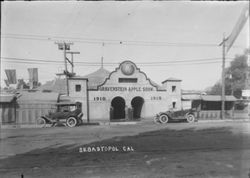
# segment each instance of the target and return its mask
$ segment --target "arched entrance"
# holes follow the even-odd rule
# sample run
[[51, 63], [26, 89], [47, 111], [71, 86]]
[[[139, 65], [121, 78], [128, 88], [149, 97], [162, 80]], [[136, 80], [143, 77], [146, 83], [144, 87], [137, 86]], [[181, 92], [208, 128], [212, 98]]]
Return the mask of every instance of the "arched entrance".
[[111, 102], [111, 105], [113, 109], [113, 116], [110, 118], [115, 120], [116, 118], [117, 120], [120, 119], [124, 119], [125, 117], [125, 100], [121, 97], [117, 96], [119, 97], [115, 97]]
[[142, 97], [138, 96], [136, 97], [134, 97], [131, 102], [131, 105], [133, 109], [133, 118], [137, 119], [141, 117], [141, 113], [142, 107], [144, 103], [144, 99]]

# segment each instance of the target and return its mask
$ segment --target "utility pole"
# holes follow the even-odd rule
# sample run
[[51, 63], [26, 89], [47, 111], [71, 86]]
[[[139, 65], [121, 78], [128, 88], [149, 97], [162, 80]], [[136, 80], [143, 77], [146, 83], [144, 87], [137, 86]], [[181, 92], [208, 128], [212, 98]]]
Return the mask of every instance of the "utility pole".
[[104, 53], [104, 49], [105, 43], [103, 41], [102, 46], [102, 50], [101, 63], [101, 67], [103, 70], [103, 65]]
[[71, 72], [73, 76], [74, 74], [74, 62], [73, 55], [76, 54], [80, 54], [80, 52], [72, 52], [70, 51], [66, 53], [72, 54], [71, 55], [71, 61], [67, 59], [68, 61], [71, 65]]
[[222, 48], [222, 78], [221, 76], [222, 82], [222, 91], [221, 98], [222, 102], [221, 107], [221, 119], [224, 119], [225, 117], [225, 63], [226, 55], [225, 48], [227, 44], [227, 52], [228, 52], [234, 43], [243, 27], [249, 17], [249, 7], [247, 4], [243, 9], [238, 20], [231, 33], [227, 38], [225, 38], [225, 34], [223, 34], [223, 40], [220, 46], [223, 45]]
[[221, 102], [222, 102], [221, 105], [221, 119], [225, 119], [225, 60], [226, 56], [225, 49], [225, 44], [226, 40], [225, 38], [225, 34], [223, 34], [222, 49], [222, 75], [221, 79], [222, 81], [222, 87]]
[[[246, 90], [250, 90], [250, 83], [249, 79], [250, 81], [249, 77], [250, 65], [250, 49], [247, 53], [247, 62], [246, 77], [246, 81], [245, 88]], [[247, 99], [249, 100], [250, 98], [248, 95]]]
[[55, 44], [58, 44], [58, 48], [59, 50], [63, 50], [64, 59], [65, 69], [63, 73], [63, 75], [65, 75], [66, 80], [67, 96], [69, 95], [69, 89], [68, 78], [70, 75], [69, 71], [68, 73], [67, 65], [67, 61], [69, 61], [67, 58], [66, 54], [66, 50], [70, 50], [70, 45], [73, 45], [73, 43], [59, 42], [55, 42]]
[[101, 67], [103, 70], [103, 56], [101, 59]]

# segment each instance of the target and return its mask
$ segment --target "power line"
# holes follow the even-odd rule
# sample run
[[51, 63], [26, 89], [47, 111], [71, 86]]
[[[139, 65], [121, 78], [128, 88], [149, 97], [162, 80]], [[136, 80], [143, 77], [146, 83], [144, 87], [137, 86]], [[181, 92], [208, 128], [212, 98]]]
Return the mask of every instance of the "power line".
[[[175, 66], [179, 66], [198, 65], [216, 64], [221, 64], [221, 61], [216, 61], [214, 62], [204, 62], [200, 63], [202, 62], [196, 63], [184, 63], [186, 64], [180, 63], [173, 63], [160, 65], [160, 64], [147, 65], [143, 64], [138, 67], [162, 67]], [[49, 65], [46, 63], [37, 63], [31, 62], [15, 61], [8, 61], [8, 63], [12, 63], [16, 64], [17, 63], [24, 64], [28, 64], [35, 65], [33, 64], [45, 65]], [[99, 64], [81, 64], [79, 65], [77, 66], [80, 67], [78, 66], [82, 67], [98, 67], [101, 65]], [[107, 66], [117, 66], [114, 64], [105, 64], [105, 63], [102, 65]], [[51, 64], [54, 65], [64, 65], [62, 64]], [[230, 61], [225, 61], [228, 62]]]
[[[61, 37], [57, 36], [53, 37], [39, 35], [36, 37], [32, 37], [33, 35], [30, 37], [27, 35], [29, 37], [11, 36], [6, 36], [2, 35], [1, 37], [4, 38], [8, 38], [22, 40], [20, 39], [29, 40], [48, 41], [67, 40], [71, 42], [75, 42], [88, 44], [99, 45], [104, 43], [110, 45], [116, 45], [135, 46], [155, 47], [163, 47], [165, 46], [172, 47], [218, 47], [218, 45], [216, 44], [212, 44], [194, 43], [175, 43], [163, 42], [143, 41], [136, 41], [120, 40], [100, 39], [91, 39], [85, 38], [71, 37], [65, 38], [67, 37]], [[245, 49], [246, 47], [234, 45], [232, 48], [238, 48]]]
[[[163, 42], [137, 41], [113, 40], [103, 39], [102, 42], [100, 38], [99, 40], [101, 41], [96, 41], [99, 39], [85, 39], [69, 37], [70, 38], [62, 37], [25, 37], [5, 36], [0, 36], [3, 38], [15, 39], [22, 40], [20, 39], [28, 40], [47, 41], [51, 41], [66, 40], [70, 42], [74, 42], [83, 43], [87, 44], [100, 45], [104, 43], [110, 45], [117, 45], [132, 46], [136, 46], [155, 47], [162, 47], [166, 46], [171, 47], [213, 47], [218, 47], [218, 45], [217, 44], [213, 44], [193, 43], [171, 43]], [[246, 47], [233, 45], [232, 48], [239, 48], [244, 49], [248, 47]]]
[[[181, 60], [164, 61], [160, 61], [152, 60], [155, 62], [137, 62], [136, 64], [144, 65], [159, 64], [179, 63], [196, 62], [203, 62], [210, 61], [208, 62], [221, 60], [221, 58], [199, 58], [201, 59], [197, 59]], [[21, 61], [36, 62], [40, 62], [57, 63], [63, 63], [63, 61], [58, 60], [54, 60], [36, 59], [19, 58], [11, 57], [1, 57], [1, 59], [4, 59], [6, 61], [12, 60], [17, 61]], [[73, 63], [80, 64], [100, 64], [97, 62], [83, 62], [77, 61]], [[112, 64], [116, 65], [120, 63], [118, 62], [105, 62], [105, 64]], [[233, 58], [229, 58], [229, 57], [226, 59], [235, 59]], [[165, 60], [167, 60], [166, 58]]]
[[[207, 59], [203, 59], [185, 60], [172, 61], [160, 62], [144, 62], [137, 63], [138, 65], [146, 67], [151, 66], [153, 67], [158, 66], [177, 65], [193, 65], [210, 64], [221, 63], [221, 60], [218, 58], [211, 58]], [[63, 61], [42, 60], [36, 59], [31, 59], [15, 58], [5, 57], [1, 57], [5, 63], [12, 63], [31, 64], [41, 64], [48, 65], [48, 63], [51, 65], [63, 65]], [[77, 64], [80, 66], [100, 66], [100, 64], [96, 62], [75, 62], [75, 64]], [[103, 64], [106, 66], [110, 66], [119, 65], [119, 63], [109, 62]]]
[[201, 47], [218, 47], [218, 45], [216, 44], [195, 43], [172, 43], [168, 42], [146, 41], [124, 40], [104, 39], [87, 38], [75, 37], [52, 36], [39, 35], [35, 35], [15, 34], [2, 34], [4, 35], [0, 35], [4, 38], [22, 39], [35, 40], [48, 40], [65, 39], [72, 40], [75, 42], [85, 43], [94, 44], [101, 44], [103, 43], [117, 45], [126, 45], [145, 46], [179, 46], [186, 47], [184, 46], [190, 47], [194, 46]]

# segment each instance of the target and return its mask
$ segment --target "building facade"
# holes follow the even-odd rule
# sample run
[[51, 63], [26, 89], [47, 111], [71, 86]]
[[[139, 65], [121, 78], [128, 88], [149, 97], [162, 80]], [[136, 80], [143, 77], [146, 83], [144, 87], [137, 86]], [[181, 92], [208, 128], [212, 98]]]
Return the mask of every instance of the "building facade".
[[82, 102], [82, 109], [84, 114], [84, 118], [93, 121], [112, 121], [144, 119], [150, 118], [161, 111], [165, 111], [171, 108], [177, 109], [181, 109], [181, 80], [170, 78], [164, 81], [161, 86], [149, 79], [146, 74], [139, 69], [136, 64], [130, 61], [123, 61], [113, 72], [109, 72], [103, 68], [101, 68], [97, 71], [84, 77], [77, 77], [69, 78], [69, 96], [73, 98], [76, 101]]

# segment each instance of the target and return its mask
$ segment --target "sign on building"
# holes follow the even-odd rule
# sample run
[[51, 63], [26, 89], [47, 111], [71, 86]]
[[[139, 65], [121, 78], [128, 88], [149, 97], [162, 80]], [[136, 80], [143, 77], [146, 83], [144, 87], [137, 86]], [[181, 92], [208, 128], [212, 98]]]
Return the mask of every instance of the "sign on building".
[[242, 90], [242, 96], [245, 97], [250, 97], [250, 90]]

